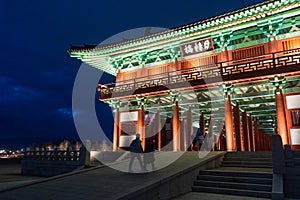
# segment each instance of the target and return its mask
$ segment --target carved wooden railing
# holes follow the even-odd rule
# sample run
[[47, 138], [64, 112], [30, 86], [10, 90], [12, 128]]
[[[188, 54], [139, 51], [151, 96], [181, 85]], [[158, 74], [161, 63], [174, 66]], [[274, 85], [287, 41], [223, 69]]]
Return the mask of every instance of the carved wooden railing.
[[219, 77], [222, 79], [229, 77], [233, 75], [242, 75], [246, 73], [254, 72], [258, 72], [256, 76], [260, 76], [260, 72], [263, 70], [273, 69], [277, 69], [297, 64], [300, 64], [300, 49], [293, 49], [284, 51], [272, 53], [250, 58], [238, 60], [232, 60], [224, 62], [217, 63], [204, 66], [199, 66], [192, 68], [168, 72], [154, 75], [150, 75], [146, 77], [142, 77], [129, 80], [112, 83], [104, 85], [99, 85], [98, 90], [102, 96], [107, 96], [113, 93], [117, 93], [152, 87], [159, 86], [165, 86], [174, 84], [179, 83], [187, 82], [209, 78], [214, 78]]

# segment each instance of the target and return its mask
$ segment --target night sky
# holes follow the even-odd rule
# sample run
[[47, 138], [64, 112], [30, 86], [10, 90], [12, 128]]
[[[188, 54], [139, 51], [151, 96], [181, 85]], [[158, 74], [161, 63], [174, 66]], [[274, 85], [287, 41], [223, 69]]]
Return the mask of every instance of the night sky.
[[[158, 27], [171, 28], [217, 15], [249, 5], [261, 2], [261, 0], [250, 0], [246, 1], [240, 0], [212, 0], [208, 1], [190, 0], [183, 1], [173, 0], [164, 1], [160, 0], [142, 1], [90, 0], [86, 1], [78, 0], [54, 0], [50, 1], [30, 0], [9, 0], [0, 2], [0, 21], [1, 25], [0, 38], [1, 43], [0, 92], [0, 148], [18, 148], [41, 143], [66, 139], [77, 140], [78, 136], [74, 124], [72, 114], [72, 91], [76, 74], [81, 65], [81, 61], [69, 57], [67, 51], [69, 45], [98, 44], [107, 38], [120, 32], [139, 27]], [[107, 124], [105, 127], [108, 132], [112, 131], [112, 119], [110, 109], [98, 101], [95, 108], [99, 111], [98, 116], [100, 122]], [[101, 82], [113, 82], [114, 78], [109, 75], [102, 77]]]

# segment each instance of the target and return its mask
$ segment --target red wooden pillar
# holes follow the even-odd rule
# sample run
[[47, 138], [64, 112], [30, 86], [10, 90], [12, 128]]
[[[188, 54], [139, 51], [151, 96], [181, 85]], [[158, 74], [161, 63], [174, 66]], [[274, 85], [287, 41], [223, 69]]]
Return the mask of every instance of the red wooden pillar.
[[157, 136], [157, 146], [159, 152], [161, 149], [161, 122], [160, 113], [158, 109], [156, 115], [156, 120]]
[[259, 137], [259, 134], [258, 125], [257, 121], [254, 121], [254, 135], [255, 147], [255, 151], [259, 151], [260, 150], [259, 139], [260, 141]]
[[262, 151], [266, 150], [265, 149], [265, 142], [264, 133], [261, 131], [260, 130], [261, 135], [261, 139]]
[[251, 150], [256, 151], [256, 146], [255, 137], [255, 133], [253, 124], [253, 120], [252, 123], [252, 143], [253, 149]]
[[261, 139], [261, 149], [263, 152], [265, 147], [264, 144], [264, 134], [260, 129]]
[[235, 149], [233, 130], [232, 110], [231, 105], [230, 95], [228, 93], [225, 99], [225, 118], [226, 136], [226, 150], [229, 151], [234, 151]]
[[266, 134], [267, 133], [263, 133], [263, 141], [264, 147], [264, 151], [266, 151], [267, 147]]
[[243, 137], [241, 129], [240, 117], [240, 113], [239, 106], [238, 102], [236, 102], [236, 106], [234, 106], [234, 119], [235, 135], [236, 141], [237, 151], [244, 151]]
[[184, 144], [186, 145], [185, 149], [186, 151], [188, 146], [189, 147], [190, 146], [192, 141], [191, 142], [191, 137], [193, 130], [193, 126], [192, 121], [193, 123], [192, 115], [192, 111], [190, 106], [186, 113], [186, 118], [185, 122], [186, 122], [185, 126], [186, 134], [185, 133], [186, 142]]
[[261, 149], [263, 152], [264, 148], [264, 142], [263, 133], [260, 129], [259, 134], [260, 132], [260, 141]]
[[182, 122], [182, 128], [181, 126], [183, 133], [183, 151], [187, 151], [187, 119], [184, 119]]
[[269, 136], [266, 132], [266, 150], [269, 151]]
[[271, 151], [272, 149], [272, 143], [271, 139], [272, 139], [271, 135], [268, 135], [268, 139], [269, 149], [267, 150]]
[[266, 133], [266, 150], [269, 151], [271, 150], [270, 139], [270, 135]]
[[141, 136], [142, 144], [143, 149], [145, 149], [145, 142], [146, 138], [145, 133], [144, 118], [145, 115], [144, 110], [144, 105], [142, 104], [138, 112], [138, 120], [137, 124], [140, 136]]
[[287, 129], [286, 120], [284, 104], [282, 90], [279, 88], [277, 88], [275, 93], [276, 109], [277, 120], [278, 134], [281, 136], [283, 145], [288, 144], [288, 138]]
[[250, 144], [250, 147], [248, 147], [252, 150], [250, 151], [254, 151], [253, 144], [253, 129], [252, 122], [252, 118], [251, 116], [247, 116], [248, 128], [249, 132], [248, 136], [249, 134], [249, 138], [248, 140]]
[[179, 111], [178, 100], [176, 100], [174, 105], [173, 108], [172, 126], [173, 132], [173, 151], [180, 151], [180, 126], [179, 115]]
[[249, 142], [249, 135], [248, 137], [249, 132], [247, 118], [247, 113], [245, 110], [242, 114], [242, 120], [243, 132], [244, 140], [245, 150], [247, 151], [251, 151], [251, 148], [249, 148], [250, 143]]
[[265, 133], [261, 130], [261, 135], [262, 141], [261, 139], [262, 148], [263, 152], [265, 149], [265, 136], [264, 138]]
[[114, 118], [114, 124], [113, 139], [113, 151], [116, 151], [117, 150], [119, 146], [119, 142], [118, 142], [120, 137], [119, 132], [119, 122], [120, 114], [118, 106], [116, 109], [115, 107]]

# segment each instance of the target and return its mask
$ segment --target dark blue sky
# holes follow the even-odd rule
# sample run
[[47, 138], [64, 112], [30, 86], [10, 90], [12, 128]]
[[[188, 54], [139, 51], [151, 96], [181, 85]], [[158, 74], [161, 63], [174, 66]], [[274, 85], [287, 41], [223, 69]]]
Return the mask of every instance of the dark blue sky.
[[[81, 64], [78, 60], [69, 57], [67, 51], [69, 44], [80, 45], [84, 43], [91, 44], [98, 44], [109, 37], [125, 30], [141, 27], [160, 27], [171, 28], [196, 21], [262, 1], [260, 0], [250, 0], [246, 1], [240, 0], [212, 0], [208, 1], [190, 0], [183, 1], [173, 0], [164, 1], [160, 0], [142, 1], [90, 0], [86, 1], [78, 0], [54, 0], [50, 1], [30, 0], [6, 0], [0, 2], [0, 22], [1, 26], [0, 37], [1, 43], [0, 92], [0, 147], [19, 147], [41, 142], [65, 139], [74, 140], [78, 138], [72, 116], [72, 89], [76, 74]], [[98, 117], [108, 125], [106, 130], [111, 131], [112, 118], [109, 112], [101, 112]], [[108, 108], [97, 101], [97, 111]], [[108, 82], [113, 81], [112, 77], [108, 76], [101, 81]]]

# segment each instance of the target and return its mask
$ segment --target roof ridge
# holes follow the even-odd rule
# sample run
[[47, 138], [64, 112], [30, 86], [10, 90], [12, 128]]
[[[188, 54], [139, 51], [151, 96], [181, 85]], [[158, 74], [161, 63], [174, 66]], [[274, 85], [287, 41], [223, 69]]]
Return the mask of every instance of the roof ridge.
[[[118, 42], [110, 44], [102, 45], [97, 45], [96, 48], [98, 50], [103, 50], [132, 43], [137, 41], [146, 40], [150, 38], [165, 34], [175, 31], [178, 31], [183, 29], [192, 27], [200, 24], [203, 23], [215, 20], [219, 18], [220, 18], [234, 14], [247, 10], [251, 9], [277, 1], [279, 2], [281, 0], [266, 0], [268, 1], [263, 1], [259, 3], [255, 4], [248, 5], [238, 9], [232, 10], [234, 11], [225, 12], [222, 14], [211, 17], [210, 17], [190, 23], [166, 30], [151, 34], [127, 40], [127, 41]], [[72, 48], [67, 51], [86, 50], [89, 49], [85, 47], [80, 47], [78, 48], [72, 49]], [[76, 46], [70, 45], [72, 46], [70, 47], [78, 47]], [[92, 49], [92, 48], [88, 48], [90, 49]]]

